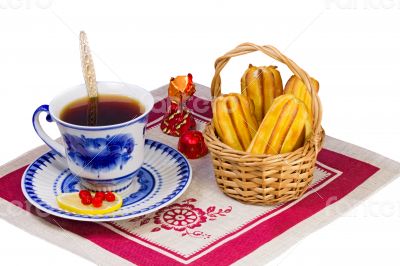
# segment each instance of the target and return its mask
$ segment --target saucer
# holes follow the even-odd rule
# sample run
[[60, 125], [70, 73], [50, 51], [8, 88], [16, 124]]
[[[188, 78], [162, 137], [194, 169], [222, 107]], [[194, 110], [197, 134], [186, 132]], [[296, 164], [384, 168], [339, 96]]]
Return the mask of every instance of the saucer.
[[28, 166], [21, 180], [22, 191], [29, 202], [39, 209], [47, 213], [60, 217], [73, 220], [98, 222], [103, 221], [111, 221], [128, 219], [153, 212], [171, 203], [184, 193], [191, 181], [192, 177], [192, 172], [190, 164], [182, 154], [173, 148], [157, 141], [146, 139], [145, 143], [144, 158], [144, 162], [137, 175], [130, 186], [119, 193], [123, 198], [123, 204], [121, 208], [113, 213], [102, 215], [82, 215], [66, 211], [60, 208], [56, 202], [56, 198], [59, 194], [64, 193], [77, 192], [82, 189], [78, 178], [71, 173], [64, 158], [52, 151], [45, 153]]

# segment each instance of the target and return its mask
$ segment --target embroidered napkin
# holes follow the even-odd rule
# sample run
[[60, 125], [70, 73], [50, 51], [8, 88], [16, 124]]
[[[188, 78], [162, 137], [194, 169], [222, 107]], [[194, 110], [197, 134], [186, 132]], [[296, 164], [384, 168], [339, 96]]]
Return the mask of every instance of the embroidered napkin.
[[[47, 215], [30, 205], [23, 196], [20, 184], [22, 175], [27, 165], [47, 150], [44, 146], [27, 153], [0, 168], [0, 214], [2, 218], [19, 227], [76, 253], [100, 265], [180, 265], [184, 264], [197, 265], [263, 265], [275, 257], [308, 234], [336, 218], [400, 174], [400, 164], [369, 151], [327, 136], [324, 148], [320, 153], [312, 185], [301, 199], [271, 207], [247, 205], [238, 202], [221, 193], [216, 184], [209, 155], [200, 159], [190, 161], [193, 169], [193, 181], [189, 188], [176, 202], [151, 214], [128, 220], [106, 223], [95, 223], [71, 221]], [[176, 148], [178, 139], [162, 133], [159, 127], [163, 115], [167, 107], [167, 87], [165, 86], [152, 92], [157, 101], [150, 115], [146, 137], [160, 141]], [[188, 105], [193, 111], [198, 129], [202, 130], [212, 115], [209, 99], [209, 88], [198, 84], [196, 95]]]

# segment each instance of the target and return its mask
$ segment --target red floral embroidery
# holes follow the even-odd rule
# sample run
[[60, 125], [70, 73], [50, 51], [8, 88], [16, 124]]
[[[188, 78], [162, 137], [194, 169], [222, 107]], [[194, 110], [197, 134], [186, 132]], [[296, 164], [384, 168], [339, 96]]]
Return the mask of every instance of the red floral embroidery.
[[155, 214], [154, 221], [155, 224], [159, 224], [164, 229], [169, 230], [173, 229], [176, 231], [183, 231], [187, 228], [193, 229], [193, 228], [201, 226], [201, 223], [205, 223], [207, 219], [206, 214], [202, 209], [198, 208], [191, 204], [173, 204], [160, 210]]
[[130, 222], [134, 223], [138, 222], [140, 227], [149, 223], [152, 217], [153, 219], [153, 223], [160, 226], [153, 227], [150, 231], [155, 232], [161, 231], [161, 229], [182, 232], [181, 236], [188, 236], [196, 238], [204, 238], [206, 239], [211, 237], [211, 235], [199, 230], [193, 231], [192, 229], [199, 227], [208, 221], [214, 221], [219, 217], [223, 217], [232, 211], [232, 207], [230, 205], [225, 209], [216, 209], [216, 206], [209, 206], [206, 211], [191, 204], [198, 201], [193, 198], [189, 198], [180, 203], [176, 203], [161, 209], [154, 214], [149, 216], [142, 216], [131, 219]]

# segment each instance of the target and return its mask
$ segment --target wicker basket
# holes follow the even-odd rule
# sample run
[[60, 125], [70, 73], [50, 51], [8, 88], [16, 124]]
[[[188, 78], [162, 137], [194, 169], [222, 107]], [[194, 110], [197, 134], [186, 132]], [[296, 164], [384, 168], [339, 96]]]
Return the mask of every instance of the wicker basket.
[[270, 205], [281, 203], [297, 199], [306, 191], [313, 177], [317, 155], [320, 150], [324, 137], [324, 132], [321, 126], [321, 106], [319, 98], [312, 85], [309, 75], [292, 61], [275, 48], [269, 45], [261, 46], [250, 43], [243, 43], [216, 60], [215, 65], [215, 74], [211, 86], [211, 93], [214, 98], [221, 94], [221, 83], [220, 72], [232, 57], [242, 55], [256, 51], [260, 51], [276, 60], [285, 64], [294, 74], [302, 79], [311, 93], [314, 118], [313, 123], [313, 133], [304, 146], [290, 153], [274, 155], [257, 155], [233, 149], [221, 141], [216, 134], [212, 122], [207, 125], [204, 132], [206, 142], [211, 154], [217, 183], [220, 189], [227, 195], [242, 202], [255, 204]]

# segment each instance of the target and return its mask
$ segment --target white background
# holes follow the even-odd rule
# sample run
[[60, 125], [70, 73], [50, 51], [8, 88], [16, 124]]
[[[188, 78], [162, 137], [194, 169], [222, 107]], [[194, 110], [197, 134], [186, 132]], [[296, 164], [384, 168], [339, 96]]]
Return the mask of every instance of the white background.
[[[42, 144], [31, 126], [31, 115], [36, 107], [49, 102], [55, 94], [68, 87], [83, 82], [79, 61], [78, 34], [81, 29], [86, 30], [93, 51], [98, 79], [122, 81], [139, 85], [150, 91], [168, 82], [170, 76], [192, 72], [196, 82], [209, 85], [213, 75], [213, 63], [216, 58], [240, 43], [249, 41], [261, 44], [274, 44], [321, 82], [320, 95], [324, 108], [323, 124], [328, 135], [362, 146], [396, 160], [400, 161], [399, 123], [400, 45], [400, 1], [394, 0], [237, 1], [228, 0], [208, 1], [114, 1], [0, 0], [0, 110], [1, 120], [0, 143], [0, 165], [30, 149]], [[346, 215], [303, 240], [271, 263], [271, 265], [399, 265], [398, 240], [400, 236], [400, 203], [399, 199], [400, 181], [396, 180]], [[92, 263], [16, 228], [0, 219], [0, 259], [2, 265], [76, 265], [92, 265]], [[223, 72], [223, 91], [239, 91], [239, 79], [247, 64], [276, 64], [261, 53], [232, 60]], [[284, 77], [288, 79], [288, 73], [284, 66], [278, 65]], [[50, 125], [49, 130], [56, 136], [54, 125]]]

